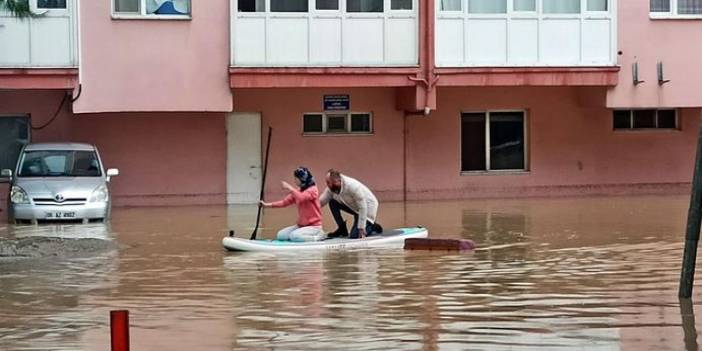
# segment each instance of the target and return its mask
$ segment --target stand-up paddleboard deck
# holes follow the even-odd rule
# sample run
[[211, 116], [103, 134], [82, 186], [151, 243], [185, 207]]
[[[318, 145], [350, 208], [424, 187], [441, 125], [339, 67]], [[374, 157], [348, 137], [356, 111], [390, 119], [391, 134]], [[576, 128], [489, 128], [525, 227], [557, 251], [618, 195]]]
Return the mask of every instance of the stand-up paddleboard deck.
[[223, 238], [222, 243], [225, 249], [232, 251], [246, 251], [291, 252], [307, 250], [318, 251], [339, 250], [363, 248], [403, 248], [405, 239], [412, 238], [426, 238], [428, 234], [427, 228], [417, 227], [413, 228], [403, 228], [391, 230], [386, 230], [383, 234], [370, 236], [362, 239], [337, 238], [314, 242], [298, 242], [271, 240], [250, 240], [242, 238], [230, 237]]

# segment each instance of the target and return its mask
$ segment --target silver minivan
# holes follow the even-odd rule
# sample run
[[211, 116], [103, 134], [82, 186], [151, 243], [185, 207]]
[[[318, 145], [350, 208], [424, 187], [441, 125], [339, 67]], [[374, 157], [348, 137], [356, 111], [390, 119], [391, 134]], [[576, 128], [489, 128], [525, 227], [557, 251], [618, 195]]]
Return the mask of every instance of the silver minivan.
[[11, 178], [10, 194], [8, 201], [9, 219], [10, 223], [20, 223], [27, 222], [35, 224], [44, 221], [81, 221], [85, 223], [95, 221], [108, 221], [110, 216], [111, 202], [108, 186], [111, 178], [120, 174], [116, 168], [105, 171], [96, 147], [88, 144], [70, 143], [42, 143], [26, 145], [21, 151], [15, 170], [3, 169], [2, 176]]

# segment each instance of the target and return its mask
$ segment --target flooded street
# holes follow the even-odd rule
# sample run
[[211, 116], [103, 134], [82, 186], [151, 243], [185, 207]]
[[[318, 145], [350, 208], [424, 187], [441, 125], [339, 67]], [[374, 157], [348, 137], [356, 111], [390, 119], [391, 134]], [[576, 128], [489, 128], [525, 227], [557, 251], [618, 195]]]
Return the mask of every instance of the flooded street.
[[[0, 261], [0, 350], [109, 350], [109, 310], [127, 308], [130, 312], [132, 350], [234, 350], [238, 349], [321, 350], [698, 350], [694, 311], [702, 314], [702, 283], [699, 273], [692, 305], [681, 305], [677, 297], [688, 196], [652, 196], [402, 203], [382, 203], [378, 218], [386, 228], [419, 225], [429, 228], [430, 237], [474, 239], [480, 249], [470, 253], [455, 253], [393, 250], [336, 252], [298, 255], [226, 253], [220, 241], [230, 227], [240, 236], [249, 236], [255, 221], [255, 207], [116, 208], [110, 225], [20, 226], [0, 225], [0, 240], [47, 236], [111, 239], [119, 248], [66, 257], [44, 257]], [[262, 237], [273, 238], [278, 228], [292, 224], [296, 215], [293, 210], [265, 210]], [[325, 229], [333, 230], [333, 221], [325, 208]]]

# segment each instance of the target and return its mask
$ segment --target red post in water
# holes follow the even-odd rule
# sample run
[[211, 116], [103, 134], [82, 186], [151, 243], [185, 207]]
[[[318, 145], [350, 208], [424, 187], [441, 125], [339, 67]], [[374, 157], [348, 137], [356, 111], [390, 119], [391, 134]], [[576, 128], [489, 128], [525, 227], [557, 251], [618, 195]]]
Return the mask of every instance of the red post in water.
[[129, 312], [126, 310], [116, 310], [110, 312], [111, 340], [111, 351], [129, 351]]

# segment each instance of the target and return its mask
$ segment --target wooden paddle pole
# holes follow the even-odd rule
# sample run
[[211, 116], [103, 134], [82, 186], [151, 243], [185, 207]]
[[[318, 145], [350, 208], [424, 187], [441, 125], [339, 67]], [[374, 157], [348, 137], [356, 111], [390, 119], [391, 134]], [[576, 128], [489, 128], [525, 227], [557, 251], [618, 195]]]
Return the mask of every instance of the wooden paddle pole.
[[[265, 159], [264, 164], [262, 179], [259, 201], [264, 201], [264, 191], [265, 187], [269, 156], [271, 140], [272, 132], [272, 127], [269, 126], [268, 133]], [[250, 240], [255, 240], [256, 238], [263, 206], [259, 202], [256, 223], [253, 233], [251, 235]]]
[[683, 259], [679, 290], [679, 298], [691, 298], [693, 286], [698, 243], [700, 234], [700, 227], [702, 220], [702, 124], [698, 133], [698, 140], [695, 165], [692, 184], [692, 190], [686, 230], [686, 238]]

